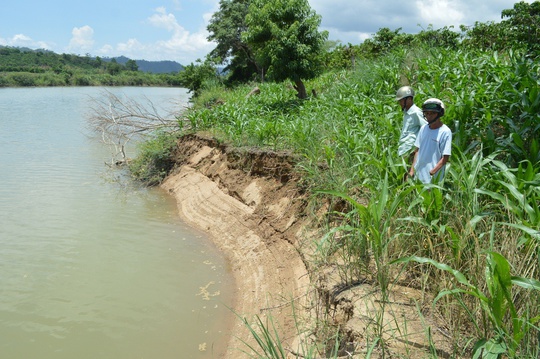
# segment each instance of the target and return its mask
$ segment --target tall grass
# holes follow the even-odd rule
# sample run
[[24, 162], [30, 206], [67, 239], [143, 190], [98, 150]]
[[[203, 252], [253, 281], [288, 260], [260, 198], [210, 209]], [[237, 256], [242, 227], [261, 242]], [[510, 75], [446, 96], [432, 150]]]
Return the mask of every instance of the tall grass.
[[[539, 354], [538, 337], [539, 295], [535, 284], [529, 286], [510, 278], [540, 278], [540, 156], [538, 140], [540, 131], [540, 65], [516, 53], [493, 53], [418, 49], [414, 51], [400, 50], [373, 61], [358, 61], [355, 71], [329, 72], [307, 83], [307, 87], [316, 91], [317, 96], [304, 101], [296, 99], [294, 90], [287, 84], [260, 83], [261, 95], [246, 97], [253, 85], [201, 96], [187, 116], [190, 131], [208, 131], [221, 139], [240, 146], [257, 146], [274, 149], [291, 149], [304, 159], [297, 165], [315, 198], [328, 197], [343, 204], [328, 217], [328, 233], [321, 238], [314, 238], [321, 263], [339, 261], [344, 283], [371, 276], [370, 268], [376, 268], [373, 278], [385, 291], [400, 279], [393, 275], [403, 263], [399, 258], [410, 258], [433, 265], [408, 265], [407, 285], [421, 286], [425, 292], [452, 294], [439, 297], [435, 308], [447, 318], [454, 339], [455, 351], [461, 355], [470, 355], [475, 350], [500, 350], [510, 357], [535, 357]], [[453, 151], [444, 184], [425, 187], [412, 182], [402, 182], [406, 167], [396, 153], [402, 114], [394, 100], [395, 89], [410, 83], [417, 91], [417, 104], [430, 97], [439, 97], [448, 105], [443, 121], [454, 131]], [[521, 287], [512, 291], [509, 283]]]

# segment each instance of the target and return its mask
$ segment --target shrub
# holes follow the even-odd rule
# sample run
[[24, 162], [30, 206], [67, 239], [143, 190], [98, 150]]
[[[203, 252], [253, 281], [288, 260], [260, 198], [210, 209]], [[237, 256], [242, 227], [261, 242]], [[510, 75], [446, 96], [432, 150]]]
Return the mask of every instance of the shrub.
[[156, 185], [162, 182], [165, 177], [172, 168], [174, 164], [172, 156], [172, 151], [176, 142], [177, 137], [175, 134], [160, 132], [147, 141], [140, 144], [139, 152], [136, 158], [129, 163], [129, 168], [134, 178], [149, 186]]

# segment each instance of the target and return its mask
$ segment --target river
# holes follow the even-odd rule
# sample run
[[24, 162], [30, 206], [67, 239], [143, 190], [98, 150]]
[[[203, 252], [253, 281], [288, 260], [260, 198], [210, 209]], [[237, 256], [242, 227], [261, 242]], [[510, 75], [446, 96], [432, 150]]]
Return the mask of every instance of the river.
[[[231, 319], [230, 307], [232, 275], [225, 261], [208, 238], [180, 221], [174, 199], [159, 188], [145, 189], [132, 185], [104, 164], [112, 158], [108, 148], [88, 135], [85, 117], [93, 99], [103, 95], [103, 89], [88, 87], [60, 88], [0, 88], [0, 357], [12, 359], [53, 359], [215, 358], [224, 345], [226, 325]], [[135, 99], [148, 99], [162, 109], [188, 102], [188, 94], [184, 88], [108, 88], [113, 93]]]

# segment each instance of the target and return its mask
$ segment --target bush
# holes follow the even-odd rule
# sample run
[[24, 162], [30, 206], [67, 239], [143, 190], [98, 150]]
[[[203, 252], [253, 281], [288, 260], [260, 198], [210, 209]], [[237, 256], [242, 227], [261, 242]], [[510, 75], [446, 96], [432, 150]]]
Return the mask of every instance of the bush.
[[177, 136], [174, 134], [162, 132], [157, 134], [150, 140], [141, 143], [137, 157], [129, 163], [129, 168], [134, 178], [146, 185], [151, 186], [157, 185], [162, 182], [165, 177], [173, 167], [174, 163], [172, 156], [172, 151], [176, 143]]
[[36, 76], [30, 73], [14, 73], [10, 74], [11, 79], [15, 86], [31, 87], [36, 85]]

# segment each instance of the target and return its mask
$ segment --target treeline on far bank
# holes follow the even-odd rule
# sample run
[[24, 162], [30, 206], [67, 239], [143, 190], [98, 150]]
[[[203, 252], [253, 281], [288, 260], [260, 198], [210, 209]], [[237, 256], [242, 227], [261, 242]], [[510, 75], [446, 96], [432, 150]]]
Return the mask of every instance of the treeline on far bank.
[[108, 62], [99, 57], [83, 56], [71, 54], [59, 54], [45, 50], [33, 50], [10, 47], [0, 47], [0, 87], [37, 87], [56, 86], [181, 86], [178, 73], [158, 74], [139, 71], [137, 64], [134, 60], [129, 60], [124, 64], [118, 63], [114, 58]]

